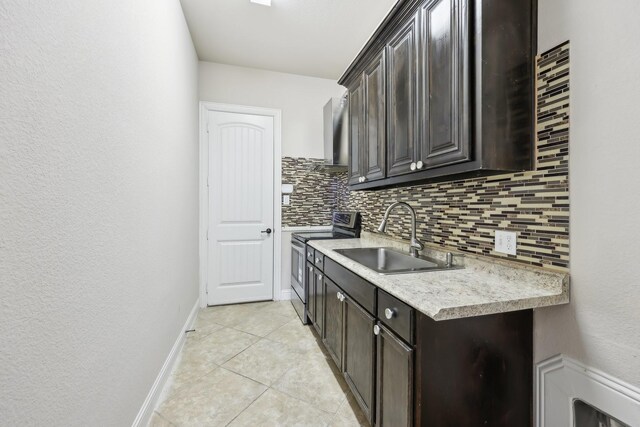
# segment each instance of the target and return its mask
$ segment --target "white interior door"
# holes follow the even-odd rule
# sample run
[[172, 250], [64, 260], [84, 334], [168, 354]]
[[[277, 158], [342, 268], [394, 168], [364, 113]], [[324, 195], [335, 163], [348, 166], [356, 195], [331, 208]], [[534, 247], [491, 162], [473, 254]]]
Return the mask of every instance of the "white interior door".
[[208, 112], [209, 171], [209, 195], [208, 286], [207, 304], [214, 305], [273, 299], [274, 243], [274, 165], [274, 118], [269, 116], [213, 111]]

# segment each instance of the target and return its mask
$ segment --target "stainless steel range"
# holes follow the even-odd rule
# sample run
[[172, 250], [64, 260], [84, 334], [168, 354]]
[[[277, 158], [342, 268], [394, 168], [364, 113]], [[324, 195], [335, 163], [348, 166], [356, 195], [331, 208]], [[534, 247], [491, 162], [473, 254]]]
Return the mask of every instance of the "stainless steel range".
[[359, 238], [361, 227], [361, 215], [357, 212], [334, 212], [332, 216], [332, 231], [293, 233], [291, 241], [292, 247], [292, 255], [291, 270], [292, 276], [291, 283], [293, 291], [291, 297], [292, 304], [304, 324], [308, 324], [307, 313], [307, 299], [308, 293], [306, 276], [307, 274], [306, 261], [308, 257], [308, 251], [307, 242], [311, 240], [341, 239], [352, 238]]

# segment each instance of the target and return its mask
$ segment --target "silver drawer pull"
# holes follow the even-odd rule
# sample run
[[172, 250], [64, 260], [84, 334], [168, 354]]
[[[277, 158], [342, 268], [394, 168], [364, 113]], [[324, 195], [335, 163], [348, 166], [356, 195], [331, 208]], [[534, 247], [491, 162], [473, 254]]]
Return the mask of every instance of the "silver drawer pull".
[[424, 165], [422, 161], [418, 161], [416, 164], [417, 169], [422, 169]]
[[379, 335], [380, 333], [380, 329], [379, 325], [374, 325], [373, 330], [373, 331], [375, 335]]
[[395, 309], [387, 308], [386, 308], [384, 312], [387, 319], [391, 319], [396, 316], [397, 312]]
[[412, 171], [416, 170], [417, 164], [414, 162], [413, 161], [410, 165], [410, 170]]
[[318, 280], [322, 280], [323, 277], [322, 274], [318, 274], [317, 276]]
[[320, 258], [316, 257], [315, 260], [316, 263], [320, 263]]

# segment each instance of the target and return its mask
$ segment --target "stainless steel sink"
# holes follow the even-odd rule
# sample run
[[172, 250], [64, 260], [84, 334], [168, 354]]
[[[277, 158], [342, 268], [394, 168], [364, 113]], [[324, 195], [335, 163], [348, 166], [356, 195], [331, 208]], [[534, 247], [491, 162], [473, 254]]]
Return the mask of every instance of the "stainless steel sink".
[[376, 247], [372, 248], [361, 248], [337, 249], [334, 251], [381, 274], [390, 274], [411, 273], [427, 271], [455, 269], [460, 267], [448, 266], [443, 262], [422, 257], [418, 258], [391, 248]]

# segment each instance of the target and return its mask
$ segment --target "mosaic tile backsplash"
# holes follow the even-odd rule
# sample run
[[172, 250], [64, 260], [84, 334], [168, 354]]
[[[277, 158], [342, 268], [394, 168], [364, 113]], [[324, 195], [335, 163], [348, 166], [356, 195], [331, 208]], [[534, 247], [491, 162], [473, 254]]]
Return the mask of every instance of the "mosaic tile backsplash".
[[331, 213], [336, 209], [337, 201], [337, 191], [338, 179], [335, 174], [331, 174], [324, 171], [313, 171], [314, 166], [324, 163], [324, 159], [282, 157], [282, 184], [293, 184], [294, 188], [293, 194], [291, 194], [289, 206], [282, 205], [282, 226], [324, 226], [331, 225]]
[[[568, 169], [569, 143], [569, 43], [567, 42], [539, 56], [537, 60], [537, 114], [536, 163], [533, 171], [441, 183], [437, 183], [374, 191], [349, 191], [345, 173], [337, 182], [337, 204], [340, 209], [359, 210], [363, 215], [363, 230], [375, 231], [387, 207], [395, 201], [406, 201], [416, 208], [418, 219], [418, 238], [424, 242], [454, 248], [461, 251], [509, 259], [533, 265], [568, 270], [569, 266], [569, 192]], [[494, 253], [494, 232], [499, 229], [517, 232], [517, 256]], [[405, 239], [409, 238], [410, 216], [398, 210], [389, 219], [387, 234]], [[323, 197], [317, 183], [312, 183], [317, 200]], [[324, 194], [325, 199], [331, 201], [331, 196]], [[331, 188], [329, 183], [321, 185]]]

